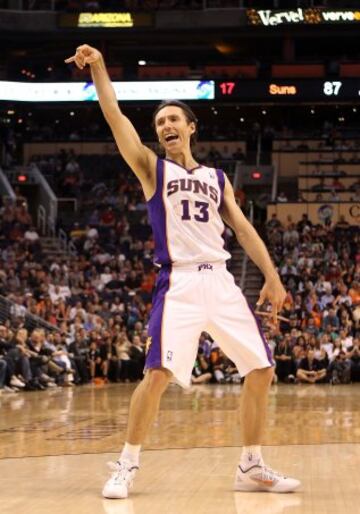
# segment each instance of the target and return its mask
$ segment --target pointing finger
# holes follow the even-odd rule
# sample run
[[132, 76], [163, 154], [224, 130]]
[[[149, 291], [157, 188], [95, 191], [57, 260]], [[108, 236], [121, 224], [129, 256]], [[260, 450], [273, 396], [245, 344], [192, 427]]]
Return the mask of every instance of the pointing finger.
[[273, 305], [273, 306], [272, 310], [274, 323], [277, 323], [277, 311], [278, 313], [276, 305]]
[[264, 302], [265, 298], [265, 294], [262, 292], [260, 292], [259, 298], [256, 303], [256, 305], [262, 305]]
[[75, 61], [76, 56], [75, 55], [71, 57], [64, 60], [65, 63], [70, 63]]

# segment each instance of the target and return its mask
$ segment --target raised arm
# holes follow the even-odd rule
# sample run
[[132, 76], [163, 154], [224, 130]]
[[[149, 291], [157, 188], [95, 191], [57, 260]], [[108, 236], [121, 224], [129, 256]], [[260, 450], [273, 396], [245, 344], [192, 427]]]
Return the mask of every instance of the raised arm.
[[79, 69], [83, 69], [86, 65], [90, 65], [92, 78], [97, 92], [101, 109], [105, 118], [111, 129], [120, 152], [123, 157], [142, 183], [146, 198], [150, 197], [154, 191], [155, 185], [156, 155], [142, 143], [138, 134], [132, 123], [121, 111], [118, 104], [113, 86], [108, 75], [102, 54], [96, 49], [88, 45], [81, 45], [76, 50], [75, 55], [65, 60], [66, 63], [74, 62]]
[[277, 321], [277, 314], [281, 309], [286, 296], [286, 292], [282, 284], [279, 276], [272, 262], [269, 254], [262, 240], [252, 225], [246, 218], [237, 204], [234, 195], [233, 189], [227, 177], [225, 179], [224, 201], [221, 213], [223, 219], [234, 231], [238, 241], [252, 261], [260, 268], [265, 278], [265, 283], [261, 291], [257, 305], [261, 305], [266, 299], [270, 301], [272, 305], [273, 320]]

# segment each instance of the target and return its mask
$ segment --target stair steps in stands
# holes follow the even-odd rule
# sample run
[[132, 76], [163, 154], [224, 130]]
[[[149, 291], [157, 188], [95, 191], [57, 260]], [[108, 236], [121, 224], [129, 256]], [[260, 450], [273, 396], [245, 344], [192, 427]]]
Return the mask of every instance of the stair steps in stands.
[[67, 253], [61, 248], [61, 244], [58, 238], [45, 237], [41, 237], [41, 243], [43, 251], [43, 253], [49, 257], [67, 257]]

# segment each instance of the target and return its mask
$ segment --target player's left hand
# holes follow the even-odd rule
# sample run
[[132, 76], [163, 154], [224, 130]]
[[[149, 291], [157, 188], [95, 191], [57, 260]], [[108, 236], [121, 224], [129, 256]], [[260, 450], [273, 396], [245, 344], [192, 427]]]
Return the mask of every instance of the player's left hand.
[[276, 274], [270, 278], [266, 278], [263, 288], [261, 289], [259, 298], [256, 304], [258, 306], [262, 305], [267, 299], [271, 303], [272, 309], [272, 316], [275, 324], [277, 321], [277, 315], [279, 311], [281, 311], [283, 305], [287, 294], [284, 288], [278, 275]]

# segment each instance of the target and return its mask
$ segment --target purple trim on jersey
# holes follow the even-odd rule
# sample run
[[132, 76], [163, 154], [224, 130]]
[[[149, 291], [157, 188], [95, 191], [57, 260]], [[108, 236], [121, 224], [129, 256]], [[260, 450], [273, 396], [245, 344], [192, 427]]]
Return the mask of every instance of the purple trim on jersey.
[[153, 300], [148, 329], [148, 336], [151, 337], [151, 343], [146, 358], [145, 369], [158, 368], [162, 366], [162, 328], [165, 300], [166, 294], [170, 286], [170, 282], [171, 266], [166, 266], [159, 271], [153, 295]]
[[[226, 238], [225, 240], [226, 233], [226, 228], [224, 225], [224, 229], [221, 235], [221, 237], [223, 241], [223, 249], [226, 250]], [[228, 257], [229, 260], [232, 257]]]
[[202, 167], [204, 167], [200, 164], [195, 167], [190, 170], [189, 170], [180, 164], [171, 159], [166, 158], [163, 160], [165, 160], [174, 164], [175, 164], [180, 167], [186, 171], [190, 174], [193, 174], [194, 171]]
[[219, 210], [222, 208], [224, 200], [225, 179], [225, 177], [224, 172], [220, 169], [216, 169], [217, 178], [221, 196], [220, 199]]
[[261, 338], [267, 355], [268, 360], [271, 366], [274, 366], [275, 364], [272, 358], [271, 350], [267, 342], [261, 326], [260, 322], [255, 313], [253, 309], [247, 301], [247, 303], [249, 308], [253, 316], [255, 321]]
[[156, 190], [153, 196], [147, 203], [149, 219], [153, 233], [155, 245], [155, 263], [160, 264], [170, 264], [171, 260], [168, 247], [166, 220], [166, 211], [163, 199], [164, 177], [165, 172], [164, 169], [164, 161], [158, 157], [156, 168]]

